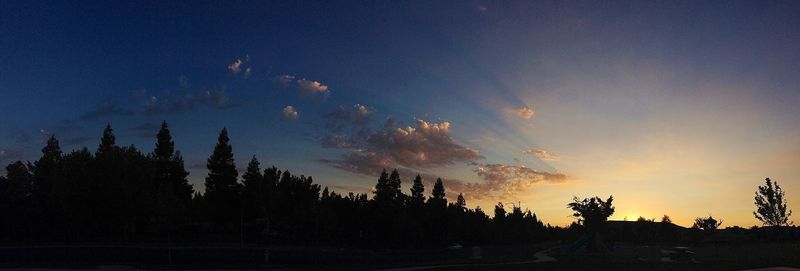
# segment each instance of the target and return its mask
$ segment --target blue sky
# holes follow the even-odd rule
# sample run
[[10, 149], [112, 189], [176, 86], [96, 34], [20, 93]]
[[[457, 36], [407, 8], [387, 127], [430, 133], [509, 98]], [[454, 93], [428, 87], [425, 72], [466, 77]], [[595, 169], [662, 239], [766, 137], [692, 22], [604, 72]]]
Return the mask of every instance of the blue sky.
[[[675, 221], [688, 223], [694, 215], [719, 214], [734, 224], [753, 225], [750, 200], [755, 187], [768, 175], [784, 185], [792, 205], [798, 205], [800, 148], [800, 89], [800, 5], [791, 1], [553, 2], [505, 1], [378, 1], [367, 3], [324, 1], [171, 3], [140, 1], [134, 3], [7, 1], [0, 4], [0, 149], [0, 161], [36, 158], [46, 136], [55, 132], [66, 150], [86, 146], [95, 149], [105, 123], [112, 123], [120, 145], [134, 144], [145, 151], [153, 147], [154, 126], [164, 119], [170, 124], [178, 148], [185, 155], [195, 187], [202, 190], [203, 166], [221, 128], [228, 127], [239, 168], [254, 154], [264, 163], [315, 177], [316, 181], [339, 190], [365, 192], [374, 184], [374, 169], [401, 167], [405, 180], [415, 173], [445, 178], [451, 192], [465, 192], [470, 206], [481, 205], [485, 209], [499, 201], [520, 203], [556, 224], [569, 222], [565, 202], [574, 196], [615, 194], [620, 216], [658, 217], [668, 210]], [[692, 213], [701, 205], [704, 213]]]

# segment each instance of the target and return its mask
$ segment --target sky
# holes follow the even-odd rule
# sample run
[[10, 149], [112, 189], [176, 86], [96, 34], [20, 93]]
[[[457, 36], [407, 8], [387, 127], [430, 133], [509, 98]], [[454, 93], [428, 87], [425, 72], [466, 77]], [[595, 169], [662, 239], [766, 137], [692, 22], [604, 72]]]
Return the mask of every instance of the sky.
[[800, 208], [800, 15], [800, 3], [791, 1], [464, 1], [217, 1], [111, 1], [1, 1], [0, 6], [0, 163], [37, 159], [48, 135], [56, 134], [63, 149], [97, 148], [105, 124], [111, 123], [119, 145], [134, 145], [145, 151], [152, 151], [159, 122], [167, 120], [178, 149], [184, 155], [194, 189], [202, 191], [207, 159], [223, 126], [228, 129], [238, 168], [244, 168], [254, 154], [262, 163], [308, 176], [335, 191], [369, 193], [382, 169], [399, 169], [406, 193], [415, 174], [422, 174], [429, 192], [436, 177], [443, 178], [449, 199], [463, 192], [469, 207], [479, 206], [490, 213], [497, 201], [531, 210], [546, 223], [565, 226], [574, 220], [565, 205], [574, 197], [615, 196], [616, 213], [610, 219], [660, 218], [667, 213], [677, 225], [690, 226], [694, 217], [710, 215], [723, 219], [723, 226], [760, 224], [752, 215], [754, 192], [767, 176], [784, 187], [790, 208]]

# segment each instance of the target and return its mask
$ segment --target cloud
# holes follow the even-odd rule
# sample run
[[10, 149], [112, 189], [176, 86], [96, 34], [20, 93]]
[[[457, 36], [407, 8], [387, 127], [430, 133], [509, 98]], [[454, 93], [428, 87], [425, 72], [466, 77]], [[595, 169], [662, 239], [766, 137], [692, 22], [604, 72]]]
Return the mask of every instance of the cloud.
[[442, 167], [460, 163], [469, 163], [481, 158], [478, 151], [471, 149], [460, 144], [450, 135], [450, 122], [433, 123], [422, 120], [417, 120], [414, 126], [400, 127], [390, 117], [381, 128], [373, 132], [369, 130], [367, 126], [359, 121], [358, 117], [365, 112], [361, 106], [356, 105], [352, 112], [343, 108], [328, 115], [329, 121], [327, 125], [329, 133], [321, 137], [319, 141], [323, 147], [348, 149], [352, 150], [337, 160], [323, 160], [325, 164], [356, 173], [370, 175], [381, 170], [385, 167], [403, 167], [413, 169], [421, 169]]
[[295, 76], [286, 74], [285, 75], [281, 75], [273, 77], [272, 80], [275, 83], [279, 84], [283, 86], [287, 86], [295, 80]]
[[382, 170], [390, 167], [393, 163], [386, 156], [372, 152], [362, 151], [356, 150], [342, 156], [341, 159], [333, 160], [323, 159], [317, 160], [321, 163], [343, 170], [360, 174], [372, 176], [376, 176], [380, 174]]
[[9, 150], [9, 149], [0, 148], [0, 167], [3, 171], [4, 170], [6, 165], [13, 162], [18, 160], [22, 160], [23, 156], [21, 152]]
[[476, 164], [472, 171], [485, 181], [484, 183], [474, 183], [464, 184], [466, 192], [474, 196], [491, 195], [499, 193], [499, 198], [509, 198], [516, 197], [518, 193], [524, 191], [535, 184], [543, 181], [556, 183], [565, 182], [568, 178], [565, 174], [558, 172], [554, 173], [532, 169], [524, 166], [518, 166], [498, 164]]
[[180, 75], [178, 78], [179, 86], [182, 88], [189, 88], [190, 86], [189, 80], [187, 76], [185, 75]]
[[555, 161], [559, 159], [559, 157], [555, 154], [547, 150], [541, 149], [532, 149], [530, 150], [526, 150], [521, 153], [526, 154], [532, 154], [537, 156], [540, 160], [547, 161]]
[[138, 91], [134, 96], [144, 108], [144, 112], [149, 114], [162, 113], [174, 113], [188, 111], [201, 108], [206, 108], [225, 109], [237, 106], [237, 104], [232, 104], [227, 90], [224, 86], [217, 88], [206, 88], [194, 91], [186, 90], [172, 92], [168, 92], [161, 96], [152, 95], [145, 90]]
[[301, 94], [306, 95], [313, 95], [322, 94], [324, 95], [329, 93], [329, 89], [327, 85], [324, 85], [318, 81], [308, 80], [304, 78], [296, 81], [298, 90]]
[[518, 108], [514, 109], [518, 116], [525, 119], [529, 119], [533, 118], [535, 113], [533, 109], [526, 106], [525, 106]]
[[283, 108], [282, 113], [284, 119], [290, 120], [294, 120], [298, 118], [298, 113], [293, 106], [290, 105]]
[[61, 146], [73, 146], [78, 145], [94, 140], [95, 138], [83, 136], [78, 136], [80, 137], [76, 137], [70, 138], [60, 142]]
[[80, 120], [94, 120], [106, 117], [119, 116], [126, 116], [133, 115], [134, 111], [122, 108], [117, 103], [109, 101], [99, 105], [94, 109], [80, 116]]
[[368, 117], [370, 113], [371, 113], [369, 108], [366, 106], [360, 104], [356, 104], [355, 106], [354, 104], [354, 112], [355, 112], [357, 117], [366, 118]]
[[243, 63], [244, 62], [240, 59], [236, 59], [234, 62], [228, 65], [228, 70], [235, 74], [240, 72], [241, 70], [241, 66]]
[[133, 131], [134, 135], [144, 138], [154, 138], [157, 134], [161, 127], [161, 123], [149, 122], [147, 123], [143, 123], [133, 127], [129, 130]]
[[245, 71], [243, 77], [245, 79], [249, 78], [252, 74], [252, 69], [251, 67], [247, 67]]
[[463, 146], [455, 141], [450, 134], [450, 122], [435, 123], [417, 119], [416, 125], [396, 128], [392, 127], [386, 127], [369, 138], [369, 145], [374, 149], [390, 157], [394, 161], [400, 165], [412, 168], [427, 168], [451, 165], [457, 162], [471, 162], [479, 157], [479, 152]]
[[350, 148], [354, 147], [356, 143], [348, 137], [340, 135], [325, 135], [319, 140], [323, 148], [328, 148], [343, 149]]

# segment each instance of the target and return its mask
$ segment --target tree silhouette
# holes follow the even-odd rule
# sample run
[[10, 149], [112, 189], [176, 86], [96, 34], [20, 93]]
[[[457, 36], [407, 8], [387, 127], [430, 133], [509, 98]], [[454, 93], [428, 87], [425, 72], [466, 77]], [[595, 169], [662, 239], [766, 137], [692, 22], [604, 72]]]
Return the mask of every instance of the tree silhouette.
[[605, 201], [598, 197], [580, 199], [576, 197], [573, 198], [573, 201], [566, 206], [574, 211], [573, 216], [579, 218], [579, 222], [581, 222], [586, 230], [588, 248], [591, 252], [599, 247], [599, 240], [596, 239], [597, 235], [603, 232], [605, 224], [608, 218], [614, 213], [615, 209], [612, 205], [613, 200], [613, 196], [609, 196], [609, 198]]
[[189, 172], [185, 171], [183, 159], [179, 152], [175, 151], [174, 144], [166, 121], [163, 121], [160, 129], [157, 135], [155, 147], [151, 155], [154, 165], [154, 183], [144, 189], [146, 190], [153, 189], [157, 198], [156, 207], [160, 217], [160, 228], [166, 231], [169, 235], [177, 221], [184, 219], [193, 193], [193, 189], [187, 179]]
[[711, 237], [715, 234], [719, 226], [721, 226], [722, 222], [721, 220], [719, 221], [712, 217], [714, 216], [709, 215], [708, 217], [697, 217], [694, 222], [692, 229], [702, 231], [706, 236]]
[[107, 154], [116, 148], [116, 140], [112, 129], [110, 124], [108, 124], [104, 130], [100, 145], [99, 145], [95, 155]]
[[447, 203], [445, 189], [441, 178], [437, 178], [437, 179], [432, 190], [431, 196], [429, 200], [428, 199], [428, 204], [434, 208], [442, 208], [446, 207]]
[[267, 197], [269, 193], [264, 176], [261, 171], [260, 167], [260, 163], [254, 154], [245, 172], [242, 176], [243, 191], [245, 214], [245, 221], [252, 222], [257, 219], [266, 219], [267, 211]]
[[787, 206], [784, 192], [777, 182], [771, 181], [769, 177], [765, 179], [766, 184], [763, 186], [759, 186], [755, 194], [755, 203], [757, 210], [753, 212], [754, 216], [766, 226], [785, 226], [793, 224], [788, 220], [792, 213], [792, 211], [787, 209]]
[[28, 166], [19, 160], [10, 164], [6, 168], [6, 176], [0, 183], [0, 200], [1, 200], [8, 204], [17, 204], [26, 200], [30, 193], [33, 180], [33, 176], [30, 171]]
[[[516, 204], [507, 212], [502, 203], [496, 204], [492, 220], [479, 206], [472, 210], [466, 206], [467, 195], [458, 193], [448, 205], [443, 181], [437, 178], [426, 202], [422, 177], [417, 175], [411, 183], [409, 197], [400, 191], [401, 177], [397, 169], [380, 174], [372, 199], [365, 194], [343, 194], [328, 187], [323, 191], [311, 176], [295, 175], [272, 166], [263, 169], [254, 155], [239, 181], [232, 150], [226, 130], [221, 131], [214, 149], [207, 162], [206, 192], [192, 192], [183, 159], [177, 150], [167, 124], [163, 122], [156, 138], [155, 148], [146, 155], [134, 146], [118, 147], [111, 125], [107, 125], [95, 155], [85, 147], [63, 154], [54, 135], [50, 137], [35, 163], [13, 162], [6, 167], [6, 176], [0, 176], [0, 213], [6, 223], [0, 223], [0, 241], [93, 242], [148, 242], [156, 240], [187, 242], [249, 242], [270, 245], [304, 246], [438, 248], [454, 243], [482, 245], [524, 244], [548, 239], [559, 240], [574, 238], [576, 230], [583, 229], [590, 250], [602, 244], [602, 232], [607, 219], [614, 211], [611, 197], [604, 201], [599, 198], [575, 199], [568, 206], [580, 220], [568, 228], [545, 226], [532, 211]], [[644, 218], [637, 224], [636, 236], [645, 241], [679, 241], [681, 228], [664, 215], [660, 224]], [[709, 216], [697, 223], [695, 232], [711, 234], [721, 223]], [[765, 192], [772, 185], [773, 193], [757, 193], [769, 204], [768, 194], [784, 206], [783, 192], [777, 184], [768, 182]]]
[[424, 191], [424, 187], [421, 176], [419, 174], [414, 178], [412, 186], [410, 190], [411, 191], [411, 195], [409, 199], [410, 201], [410, 205], [416, 208], [420, 208], [424, 204], [425, 200]]
[[53, 202], [51, 198], [53, 191], [53, 183], [58, 178], [57, 174], [60, 169], [57, 168], [62, 155], [61, 149], [55, 135], [51, 135], [47, 141], [46, 146], [41, 150], [42, 154], [39, 160], [35, 161], [32, 170], [35, 177], [32, 191], [35, 204], [39, 204], [48, 207], [53, 207]]
[[206, 193], [205, 196], [212, 208], [212, 218], [217, 227], [226, 228], [232, 227], [234, 223], [240, 215], [240, 207], [238, 195], [240, 190], [240, 186], [237, 180], [238, 172], [235, 165], [232, 148], [229, 139], [227, 129], [222, 129], [212, 154], [207, 161], [208, 174], [205, 180]]

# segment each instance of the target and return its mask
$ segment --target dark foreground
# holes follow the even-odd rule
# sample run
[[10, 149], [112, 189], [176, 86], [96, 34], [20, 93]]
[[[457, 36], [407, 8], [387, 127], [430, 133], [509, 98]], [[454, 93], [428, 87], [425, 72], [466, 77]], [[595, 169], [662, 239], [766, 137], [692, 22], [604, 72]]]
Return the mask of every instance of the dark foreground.
[[735, 270], [781, 266], [800, 268], [800, 243], [761, 243], [691, 246], [686, 249], [692, 253], [690, 257], [676, 257], [665, 259], [672, 247], [662, 246], [619, 245], [611, 252], [599, 254], [567, 253], [563, 244], [551, 243], [523, 246], [480, 247], [480, 259], [475, 259], [475, 250], [469, 246], [459, 249], [381, 250], [292, 247], [266, 247], [232, 245], [182, 246], [169, 247], [160, 245], [62, 245], [6, 246], [0, 247], [0, 268], [42, 268], [95, 269], [99, 268], [172, 269], [287, 269], [363, 270], [384, 269], [415, 270], [439, 269], [458, 270], [676, 270]]

